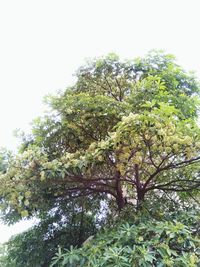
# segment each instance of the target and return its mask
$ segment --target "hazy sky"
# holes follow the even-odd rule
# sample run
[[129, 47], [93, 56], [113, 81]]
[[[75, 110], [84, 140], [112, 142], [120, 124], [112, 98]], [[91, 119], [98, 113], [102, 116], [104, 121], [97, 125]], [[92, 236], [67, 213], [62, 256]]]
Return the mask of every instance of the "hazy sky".
[[[33, 118], [42, 114], [44, 107], [42, 103], [43, 96], [49, 93], [53, 93], [59, 89], [63, 89], [72, 82], [72, 75], [79, 66], [84, 63], [84, 58], [101, 56], [113, 51], [117, 53], [123, 58], [132, 58], [143, 55], [152, 49], [163, 49], [177, 57], [179, 63], [186, 69], [195, 71], [200, 78], [200, 40], [199, 36], [200, 18], [199, 12], [200, 8], [200, 1], [196, 0], [77, 0], [31, 0], [0, 0], [0, 121], [1, 125], [0, 138], [0, 146], [5, 146], [12, 149], [16, 148], [16, 141], [12, 136], [13, 130], [17, 128], [27, 130]], [[16, 232], [16, 225], [13, 231], [0, 225], [0, 242], [8, 237], [12, 231]], [[23, 223], [17, 229], [22, 229]]]

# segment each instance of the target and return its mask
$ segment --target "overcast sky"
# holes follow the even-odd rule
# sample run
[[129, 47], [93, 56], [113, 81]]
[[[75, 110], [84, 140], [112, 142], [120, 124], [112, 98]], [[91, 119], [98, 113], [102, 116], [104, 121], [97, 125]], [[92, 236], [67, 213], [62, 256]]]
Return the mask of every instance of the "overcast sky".
[[[0, 0], [0, 121], [1, 125], [0, 136], [0, 145], [12, 149], [16, 148], [17, 143], [12, 134], [16, 128], [28, 130], [29, 124], [36, 116], [41, 115], [45, 108], [42, 102], [43, 96], [49, 93], [54, 93], [72, 83], [72, 75], [79, 66], [84, 63], [85, 58], [101, 56], [113, 51], [123, 58], [133, 58], [143, 55], [152, 49], [163, 49], [167, 52], [174, 54], [177, 58], [179, 63], [186, 69], [196, 71], [197, 76], [200, 77], [200, 40], [199, 36], [200, 18], [200, 0], [76, 0], [31, 0]], [[24, 223], [12, 229], [0, 226], [0, 242], [6, 240], [10, 234], [23, 229]]]

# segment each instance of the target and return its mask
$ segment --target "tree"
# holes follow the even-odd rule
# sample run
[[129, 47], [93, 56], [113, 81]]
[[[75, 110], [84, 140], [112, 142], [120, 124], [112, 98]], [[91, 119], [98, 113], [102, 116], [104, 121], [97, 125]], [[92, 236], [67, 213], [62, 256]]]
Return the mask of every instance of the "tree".
[[1, 267], [19, 267], [23, 266], [36, 267], [49, 267], [53, 256], [54, 256], [57, 251], [58, 247], [69, 249], [71, 245], [80, 247], [84, 240], [97, 232], [97, 222], [95, 222], [93, 214], [89, 214], [79, 208], [79, 204], [74, 202], [69, 206], [67, 205], [53, 212], [47, 213], [38, 223], [38, 224], [23, 232], [14, 236], [7, 242], [3, 245], [6, 249], [6, 254], [0, 258], [0, 263], [2, 259]]
[[197, 122], [199, 87], [198, 83], [192, 74], [188, 74], [174, 62], [174, 57], [158, 52], [151, 52], [146, 58], [133, 61], [120, 61], [116, 55], [111, 54], [106, 57], [92, 61], [78, 70], [76, 83], [58, 96], [48, 98], [52, 111], [43, 118], [36, 119], [33, 125], [32, 134], [24, 139], [19, 153], [10, 159], [6, 173], [1, 173], [1, 208], [4, 215], [4, 220], [10, 222], [18, 220], [22, 217], [37, 216], [52, 209], [59, 203], [69, 203], [74, 199], [87, 197], [92, 201], [115, 201], [119, 210], [123, 209], [128, 202], [140, 209], [144, 200], [153, 194], [162, 194], [159, 192], [173, 192], [173, 196], [180, 198], [187, 193], [195, 195], [200, 187], [199, 169], [200, 151], [200, 129]]

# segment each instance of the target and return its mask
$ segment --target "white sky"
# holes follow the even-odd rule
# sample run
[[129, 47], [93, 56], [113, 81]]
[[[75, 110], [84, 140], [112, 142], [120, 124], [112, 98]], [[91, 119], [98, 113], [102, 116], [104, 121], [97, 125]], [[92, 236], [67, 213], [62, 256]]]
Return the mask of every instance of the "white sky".
[[[14, 129], [20, 128], [28, 131], [31, 120], [42, 113], [44, 109], [42, 102], [43, 96], [59, 89], [63, 89], [72, 82], [72, 75], [79, 66], [83, 63], [85, 58], [101, 56], [113, 51], [117, 53], [123, 58], [132, 58], [143, 55], [152, 49], [163, 49], [177, 57], [179, 63], [186, 69], [195, 71], [200, 78], [200, 40], [199, 36], [200, 20], [200, 1], [196, 0], [95, 0], [31, 0], [0, 0], [0, 123], [1, 127], [0, 134], [0, 146], [5, 146], [12, 149], [16, 148], [17, 143], [12, 134]], [[8, 228], [0, 225], [0, 242], [5, 241], [11, 234], [26, 228], [23, 223], [12, 228]]]

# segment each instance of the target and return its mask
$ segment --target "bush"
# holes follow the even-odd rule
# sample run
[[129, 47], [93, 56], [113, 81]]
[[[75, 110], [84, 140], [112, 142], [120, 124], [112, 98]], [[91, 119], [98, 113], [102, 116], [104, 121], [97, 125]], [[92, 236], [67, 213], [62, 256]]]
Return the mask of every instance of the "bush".
[[[191, 267], [200, 266], [200, 236], [198, 219], [198, 215], [183, 214], [176, 216], [176, 219], [158, 221], [151, 218], [136, 219], [134, 223], [122, 222], [117, 226], [112, 229], [105, 229], [99, 232], [95, 238], [86, 243], [79, 249], [71, 247], [69, 250], [61, 251], [61, 248], [53, 260], [51, 267], [55, 266], [86, 267], [142, 267], [155, 266], [159, 267], [163, 266]], [[183, 223], [190, 222], [187, 226]], [[175, 217], [173, 213], [171, 218]]]

